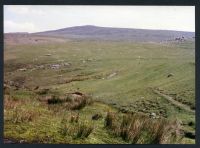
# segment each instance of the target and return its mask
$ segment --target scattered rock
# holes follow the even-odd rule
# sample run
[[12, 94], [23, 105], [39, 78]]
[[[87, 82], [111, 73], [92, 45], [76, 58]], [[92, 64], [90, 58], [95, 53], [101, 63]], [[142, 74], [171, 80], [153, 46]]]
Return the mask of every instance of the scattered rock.
[[44, 69], [46, 67], [43, 65], [38, 65], [40, 66], [36, 66], [36, 68], [40, 69]]
[[175, 40], [176, 41], [181, 41], [179, 42], [185, 41], [185, 40], [184, 36], [180, 37], [176, 37]]
[[85, 60], [89, 61], [93, 61], [93, 59], [91, 58]]
[[117, 73], [115, 72], [111, 74], [106, 78], [111, 78], [117, 75]]
[[193, 120], [192, 122], [191, 120], [188, 124], [189, 126], [193, 126], [194, 124]]
[[79, 92], [73, 92], [75, 93], [71, 93], [73, 94], [81, 96], [83, 96], [83, 93]]
[[128, 110], [124, 108], [123, 108], [119, 110], [123, 113], [128, 113]]
[[27, 141], [23, 140], [20, 140], [19, 143], [25, 143]]
[[4, 91], [6, 89], [10, 89], [10, 86], [4, 83]]
[[150, 113], [149, 117], [152, 118], [156, 119], [154, 118], [156, 118], [156, 113], [152, 112], [154, 113]]
[[38, 86], [37, 86], [33, 89], [36, 90], [40, 87]]
[[97, 120], [103, 117], [101, 116], [103, 115], [96, 113], [98, 114], [94, 114], [92, 117], [92, 120]]
[[28, 69], [24, 68], [20, 68], [22, 69], [19, 69], [19, 71], [26, 71]]
[[72, 64], [68, 63], [64, 63], [64, 66], [70, 66]]
[[51, 64], [51, 69], [59, 69], [61, 65], [57, 64], [53, 64], [52, 66]]
[[185, 131], [185, 137], [193, 139], [195, 139], [195, 133], [193, 132], [189, 132]]
[[14, 86], [14, 81], [10, 81], [7, 83], [11, 86]]
[[167, 78], [168, 76], [168, 78], [174, 76], [174, 74], [173, 73], [169, 73], [171, 74], [168, 74]]
[[45, 56], [51, 56], [51, 54], [45, 54]]

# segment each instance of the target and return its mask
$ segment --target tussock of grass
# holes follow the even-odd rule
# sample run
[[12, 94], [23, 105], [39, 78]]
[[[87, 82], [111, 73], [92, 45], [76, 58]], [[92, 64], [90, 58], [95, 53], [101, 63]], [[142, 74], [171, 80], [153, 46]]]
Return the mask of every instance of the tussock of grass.
[[87, 122], [81, 122], [83, 123], [79, 123], [77, 130], [77, 132], [75, 138], [83, 138], [83, 139], [88, 137], [92, 132], [94, 128], [94, 127]]
[[41, 89], [35, 92], [39, 95], [45, 95], [49, 93], [49, 89]]
[[70, 83], [74, 81], [83, 81], [89, 79], [88, 77], [78, 77], [76, 78], [72, 78], [65, 80], [65, 83]]
[[105, 120], [105, 127], [111, 128], [111, 130], [114, 126], [115, 121], [116, 123], [115, 119], [116, 121], [116, 116], [115, 118], [116, 114], [112, 112], [108, 112], [106, 117]]
[[76, 124], [79, 120], [79, 113], [71, 113], [70, 120], [71, 123], [76, 122]]
[[133, 144], [139, 143], [142, 144], [164, 144], [177, 143], [182, 138], [181, 129], [180, 123], [176, 120], [174, 121], [169, 121], [165, 119], [160, 119], [154, 120], [144, 115], [134, 114], [126, 114], [122, 117], [121, 121], [119, 118], [116, 113], [112, 113], [108, 112], [106, 117], [105, 120], [105, 127], [109, 127], [107, 128], [112, 131], [114, 134], [119, 136], [123, 139], [132, 143]]
[[54, 104], [63, 103], [63, 99], [62, 101], [58, 96], [53, 95], [50, 99], [47, 100], [48, 104]]
[[[91, 98], [92, 97], [90, 97], [86, 95], [83, 95], [78, 97], [72, 98], [71, 98], [70, 102], [65, 105], [68, 106], [69, 109], [74, 110], [79, 110], [83, 108], [87, 105], [93, 104], [91, 103], [93, 102]], [[69, 102], [69, 97], [68, 100]]]
[[17, 123], [30, 122], [34, 120], [38, 115], [38, 113], [33, 110], [26, 110], [22, 108], [16, 107], [15, 107], [12, 112], [11, 120], [14, 124]]
[[72, 115], [71, 113], [71, 116], [68, 121], [66, 118], [63, 118], [60, 124], [59, 130], [58, 132], [63, 136], [67, 136], [67, 135], [73, 138], [74, 139], [84, 139], [88, 137], [92, 132], [94, 128], [88, 121], [83, 121], [79, 122], [79, 114], [74, 114]]
[[8, 110], [11, 109], [12, 109], [22, 103], [20, 100], [20, 102], [11, 98], [9, 95], [4, 95], [4, 108]]

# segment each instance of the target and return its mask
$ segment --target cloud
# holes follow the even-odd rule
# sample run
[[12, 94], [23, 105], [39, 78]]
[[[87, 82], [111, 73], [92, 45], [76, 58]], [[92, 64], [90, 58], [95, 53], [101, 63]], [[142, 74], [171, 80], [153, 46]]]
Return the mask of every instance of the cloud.
[[[82, 6], [72, 6], [46, 5], [42, 6], [32, 5], [4, 5], [4, 21], [9, 21], [5, 23], [14, 28], [8, 28], [5, 25], [5, 30], [19, 31], [24, 31], [20, 28], [25, 28], [24, 32], [25, 31], [31, 32], [38, 31], [42, 31], [51, 30], [74, 26], [83, 25], [92, 25], [108, 27], [134, 28], [149, 29], [177, 30], [184, 31], [195, 31], [195, 6]], [[7, 23], [10, 21], [13, 23]], [[28, 25], [30, 27], [24, 27]], [[17, 30], [13, 29], [17, 28]], [[19, 26], [15, 27], [14, 26]]]
[[36, 32], [38, 29], [34, 24], [29, 22], [17, 23], [13, 21], [9, 20], [5, 20], [7, 21], [4, 21], [4, 32]]
[[16, 14], [27, 15], [33, 14], [36, 15], [44, 15], [45, 13], [46, 12], [40, 9], [37, 9], [37, 7], [29, 6], [25, 6], [19, 5], [15, 6], [11, 5], [12, 6], [4, 6], [8, 8], [6, 9], [11, 12]]

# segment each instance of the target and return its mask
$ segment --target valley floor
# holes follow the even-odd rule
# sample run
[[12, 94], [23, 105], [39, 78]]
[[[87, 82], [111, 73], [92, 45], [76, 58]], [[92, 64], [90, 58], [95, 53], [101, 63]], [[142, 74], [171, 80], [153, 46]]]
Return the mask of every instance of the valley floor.
[[[138, 121], [142, 122], [147, 121], [160, 128], [159, 122], [166, 120], [169, 125], [163, 128], [163, 134], [165, 128], [169, 128], [169, 126], [174, 119], [180, 122], [180, 135], [184, 136], [182, 140], [170, 142], [175, 143], [195, 143], [195, 50], [193, 41], [161, 43], [139, 43], [108, 41], [90, 41], [82, 40], [66, 41], [62, 40], [62, 42], [54, 42], [35, 44], [6, 44], [4, 54], [4, 133], [5, 141], [11, 140], [23, 143], [75, 143], [106, 144], [145, 143], [162, 143], [162, 140], [149, 139], [148, 136], [152, 131], [142, 131], [139, 139], [130, 138], [130, 132], [125, 132], [122, 130], [133, 131], [125, 127], [121, 127], [125, 122], [129, 125], [136, 125], [136, 121], [130, 122], [124, 121], [128, 118], [132, 118], [128, 114], [139, 114], [143, 119], [134, 116]], [[145, 122], [143, 129], [147, 128]], [[155, 131], [154, 136], [159, 133]], [[113, 127], [108, 130], [109, 126]], [[112, 124], [108, 124], [111, 120]]]

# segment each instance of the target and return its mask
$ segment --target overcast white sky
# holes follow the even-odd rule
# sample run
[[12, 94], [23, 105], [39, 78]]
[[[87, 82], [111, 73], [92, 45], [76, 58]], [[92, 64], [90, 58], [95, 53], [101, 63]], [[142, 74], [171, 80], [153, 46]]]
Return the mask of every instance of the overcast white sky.
[[5, 5], [4, 8], [4, 32], [36, 32], [40, 31], [53, 30], [67, 27], [85, 25], [92, 25], [108, 27], [134, 28], [149, 29], [176, 30], [183, 31], [195, 31], [195, 6], [57, 6], [52, 6], [48, 5], [44, 6], [18, 5]]

